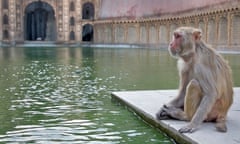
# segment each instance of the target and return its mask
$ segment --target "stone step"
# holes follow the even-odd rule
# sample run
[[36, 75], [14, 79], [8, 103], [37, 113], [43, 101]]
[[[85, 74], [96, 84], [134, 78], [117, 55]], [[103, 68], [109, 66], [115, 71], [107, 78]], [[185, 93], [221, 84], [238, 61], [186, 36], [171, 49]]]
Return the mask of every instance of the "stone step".
[[156, 127], [164, 132], [178, 143], [201, 144], [240, 144], [240, 88], [234, 88], [234, 102], [229, 111], [227, 119], [227, 125], [228, 129], [227, 133], [223, 133], [217, 132], [215, 128], [214, 123], [203, 123], [198, 130], [193, 133], [182, 134], [178, 132], [178, 129], [182, 127], [188, 123], [186, 122], [174, 120], [164, 120], [160, 121], [156, 120], [155, 115], [162, 105], [166, 103], [172, 99], [177, 94], [177, 90], [164, 90], [142, 91], [134, 91], [112, 92], [112, 98], [125, 105], [139, 115], [143, 120]]

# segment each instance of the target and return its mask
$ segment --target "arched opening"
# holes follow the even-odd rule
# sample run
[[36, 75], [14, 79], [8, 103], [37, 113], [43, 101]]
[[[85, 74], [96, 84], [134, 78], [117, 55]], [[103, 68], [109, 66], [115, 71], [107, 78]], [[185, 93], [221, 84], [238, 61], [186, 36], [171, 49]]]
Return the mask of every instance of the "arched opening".
[[5, 14], [3, 17], [3, 23], [4, 25], [8, 25], [9, 23], [8, 16]]
[[234, 17], [233, 15], [232, 24], [231, 39], [231, 44], [234, 45], [239, 45], [240, 43], [239, 38], [240, 40], [240, 32], [239, 27], [240, 19], [240, 15], [235, 15]]
[[8, 0], [3, 0], [2, 3], [3, 9], [8, 9]]
[[73, 41], [75, 40], [75, 35], [74, 31], [71, 31], [70, 34], [70, 40]]
[[82, 41], [86, 41], [89, 42], [93, 41], [93, 34], [94, 36], [93, 26], [89, 24], [87, 24], [83, 26], [82, 35]]
[[74, 17], [71, 17], [70, 20], [70, 25], [73, 26], [75, 25], [75, 21]]
[[9, 35], [8, 30], [4, 30], [3, 33], [3, 39], [5, 40], [9, 39]]
[[219, 21], [218, 36], [218, 45], [227, 45], [228, 41], [228, 36], [227, 38], [228, 34], [227, 36], [228, 30], [228, 21], [226, 17], [222, 17], [222, 19], [221, 17]]
[[94, 19], [94, 15], [95, 11], [94, 13], [95, 9], [94, 11], [94, 5], [92, 3], [88, 2], [83, 5], [82, 14], [82, 19]]
[[75, 6], [74, 2], [71, 2], [70, 5], [70, 11], [75, 11]]
[[25, 11], [24, 23], [25, 27], [25, 40], [36, 41], [36, 40], [41, 41], [55, 41], [56, 39], [56, 22], [54, 14], [54, 10], [53, 10], [52, 6], [45, 2], [39, 1], [29, 4], [26, 8]]

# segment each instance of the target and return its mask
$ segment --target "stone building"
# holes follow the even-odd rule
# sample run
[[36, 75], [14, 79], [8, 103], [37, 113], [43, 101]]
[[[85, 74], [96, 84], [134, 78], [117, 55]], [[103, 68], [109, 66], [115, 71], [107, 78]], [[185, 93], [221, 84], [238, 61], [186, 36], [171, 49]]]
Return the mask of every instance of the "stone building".
[[111, 44], [135, 44], [148, 45], [160, 47], [169, 43], [173, 30], [180, 26], [190, 26], [202, 28], [203, 33], [203, 39], [207, 42], [218, 48], [240, 48], [240, 0], [151, 0], [64, 0], [0, 0], [0, 44], [8, 44], [13, 45], [22, 43], [39, 41], [44, 42], [52, 42], [58, 44], [80, 44], [85, 42]]
[[41, 41], [45, 42], [49, 41], [57, 43], [73, 43], [85, 41], [93, 41], [93, 23], [95, 19], [98, 19], [97, 15], [99, 10], [100, 0], [0, 0], [0, 39], [0, 43], [5, 44], [10, 44], [14, 45], [19, 43], [23, 43], [27, 41]]

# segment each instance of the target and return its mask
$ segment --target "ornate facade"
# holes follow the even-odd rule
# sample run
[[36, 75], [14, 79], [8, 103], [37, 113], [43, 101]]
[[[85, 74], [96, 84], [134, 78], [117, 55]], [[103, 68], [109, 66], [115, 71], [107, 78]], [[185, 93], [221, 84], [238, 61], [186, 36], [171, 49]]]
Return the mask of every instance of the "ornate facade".
[[27, 41], [52, 41], [58, 43], [73, 43], [85, 41], [93, 41], [93, 23], [94, 19], [97, 19], [97, 15], [99, 8], [100, 0], [0, 0], [0, 39], [0, 43], [11, 44], [13, 45]]
[[[8, 44], [12, 45], [32, 41], [48, 41], [60, 44], [79, 44], [86, 41], [89, 42], [109, 44], [135, 44], [150, 45], [159, 47], [164, 46], [169, 43], [173, 30], [179, 26], [190, 26], [202, 28], [203, 33], [203, 39], [207, 42], [218, 48], [239, 48], [240, 44], [240, 29], [238, 25], [240, 24], [240, 0], [204, 0], [209, 3], [200, 7], [193, 7], [190, 5], [182, 10], [174, 12], [161, 11], [166, 7], [172, 7], [176, 0], [167, 1], [151, 0], [157, 4], [149, 5], [149, 9], [155, 6], [151, 14], [147, 16], [144, 15], [144, 10], [139, 10], [136, 8], [141, 2], [134, 0], [128, 3], [133, 3], [129, 10], [121, 12], [126, 9], [126, 2], [123, 8], [110, 0], [0, 0], [0, 44]], [[110, 9], [115, 4], [120, 10]], [[166, 5], [158, 8], [159, 4]], [[140, 5], [140, 9], [145, 7]]]
[[215, 6], [207, 7], [202, 8], [197, 10], [190, 10], [185, 12], [168, 14], [156, 17], [143, 18], [128, 20], [130, 19], [122, 20], [104, 20], [95, 22], [95, 33], [94, 38], [96, 43], [118, 43], [122, 44], [127, 43], [134, 44], [138, 44], [156, 47], [164, 47], [168, 44], [172, 37], [172, 34], [175, 29], [180, 26], [188, 26], [197, 27], [201, 29], [203, 33], [202, 37], [207, 43], [212, 45], [214, 48], [223, 49], [229, 48], [236, 49], [240, 50], [240, 30], [239, 26], [240, 22], [240, 1], [235, 1], [229, 2], [217, 4]]

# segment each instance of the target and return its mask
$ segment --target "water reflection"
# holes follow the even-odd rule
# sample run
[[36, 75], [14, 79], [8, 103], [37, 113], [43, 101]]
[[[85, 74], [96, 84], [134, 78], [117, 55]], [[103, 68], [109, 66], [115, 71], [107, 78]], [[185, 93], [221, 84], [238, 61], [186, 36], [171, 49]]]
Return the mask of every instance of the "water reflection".
[[[117, 90], [154, 89], [177, 88], [178, 78], [176, 68], [176, 61], [170, 57], [166, 51], [139, 49], [94, 49], [88, 48], [84, 49], [80, 48], [0, 48], [0, 119], [1, 123], [0, 128], [0, 142], [5, 143], [90, 143], [104, 144], [121, 143], [142, 143], [143, 141], [147, 143], [173, 143], [170, 139], [157, 131], [151, 128], [139, 120], [124, 108], [111, 103], [110, 92]], [[235, 86], [240, 86], [239, 77], [235, 74], [240, 72], [239, 64], [235, 62], [240, 60], [239, 55], [226, 55], [226, 56], [234, 70], [235, 82]]]

